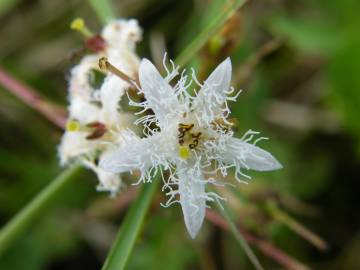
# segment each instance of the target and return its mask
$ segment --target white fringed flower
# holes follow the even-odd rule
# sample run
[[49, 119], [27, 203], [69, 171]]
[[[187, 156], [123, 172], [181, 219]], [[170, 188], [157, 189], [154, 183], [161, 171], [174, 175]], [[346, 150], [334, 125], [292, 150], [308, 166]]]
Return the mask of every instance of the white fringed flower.
[[69, 118], [66, 131], [59, 146], [58, 150], [61, 164], [65, 165], [74, 160], [79, 160], [88, 168], [94, 171], [97, 174], [99, 181], [98, 191], [108, 191], [113, 195], [121, 188], [121, 180], [118, 174], [102, 170], [97, 164], [97, 160], [108, 150], [110, 143], [119, 143], [117, 133], [132, 126], [133, 116], [119, 110], [119, 103], [126, 90], [130, 87], [129, 83], [112, 74], [106, 75], [104, 81], [99, 89], [95, 89], [92, 83], [95, 69], [99, 71], [99, 58], [105, 56], [122, 69], [122, 71], [132, 77], [136, 77], [138, 70], [140, 61], [135, 52], [136, 43], [142, 39], [142, 31], [136, 20], [127, 20], [120, 19], [111, 22], [104, 27], [101, 36], [105, 43], [104, 49], [95, 54], [85, 56], [70, 72], [69, 87]]
[[[235, 92], [230, 86], [232, 68], [230, 59], [226, 58], [213, 72], [202, 85], [197, 80], [193, 71], [192, 80], [202, 88], [194, 97], [187, 92], [191, 84], [187, 76], [182, 73], [180, 79], [173, 87], [169, 84], [172, 79], [179, 74], [178, 69], [172, 61], [173, 69], [164, 79], [159, 73], [152, 63], [146, 59], [141, 60], [139, 71], [139, 78], [141, 86], [140, 92], [144, 94], [146, 101], [140, 103], [130, 102], [130, 104], [142, 107], [143, 111], [152, 110], [155, 115], [146, 115], [135, 122], [144, 124], [146, 137], [141, 139], [131, 132], [122, 133], [121, 137], [126, 143], [104, 154], [100, 161], [100, 168], [113, 173], [140, 170], [141, 174], [140, 181], [151, 181], [151, 178], [161, 167], [170, 171], [170, 175], [163, 188], [170, 199], [165, 203], [165, 207], [177, 202], [181, 205], [187, 229], [191, 237], [195, 238], [202, 225], [205, 215], [205, 211], [208, 202], [217, 201], [223, 198], [213, 192], [207, 192], [205, 188], [207, 183], [217, 184], [214, 178], [219, 173], [226, 177], [228, 169], [234, 168], [236, 179], [241, 182], [240, 177], [251, 178], [243, 172], [249, 169], [264, 171], [280, 169], [281, 165], [271, 154], [255, 145], [263, 136], [251, 143], [256, 132], [250, 130], [241, 139], [233, 138], [232, 123], [227, 120], [230, 111], [226, 101], [235, 101], [237, 95], [231, 95]], [[154, 124], [159, 128], [152, 131]]]

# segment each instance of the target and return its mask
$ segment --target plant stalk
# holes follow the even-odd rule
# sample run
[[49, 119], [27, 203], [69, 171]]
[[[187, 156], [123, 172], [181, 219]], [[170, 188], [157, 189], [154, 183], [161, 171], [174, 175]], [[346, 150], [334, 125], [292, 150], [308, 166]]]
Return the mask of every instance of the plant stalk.
[[147, 183], [143, 184], [142, 188], [135, 202], [133, 202], [129, 211], [126, 215], [125, 219], [122, 223], [121, 227], [113, 244], [109, 254], [101, 270], [120, 270], [125, 269], [126, 264], [134, 247], [136, 241], [139, 235], [147, 213], [150, 206], [151, 201], [160, 182], [160, 179], [154, 179], [151, 183]]
[[50, 203], [53, 201], [57, 194], [73, 181], [78, 176], [81, 171], [81, 166], [75, 165], [70, 167], [65, 170], [48, 185], [19, 212], [1, 229], [0, 234], [0, 255], [10, 246], [13, 241], [21, 236], [27, 228], [31, 225], [33, 221], [41, 215], [45, 210], [49, 208]]

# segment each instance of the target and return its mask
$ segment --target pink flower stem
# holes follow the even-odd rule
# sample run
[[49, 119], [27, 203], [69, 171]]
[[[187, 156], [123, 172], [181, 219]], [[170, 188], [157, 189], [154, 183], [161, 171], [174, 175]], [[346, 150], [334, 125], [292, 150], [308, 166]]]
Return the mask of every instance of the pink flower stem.
[[63, 129], [65, 127], [66, 119], [66, 112], [64, 109], [57, 105], [45, 100], [44, 98], [37, 93], [37, 91], [28, 86], [16, 79], [6, 71], [0, 67], [0, 86], [2, 86], [25, 103], [32, 108], [40, 113], [57, 126]]
[[[253, 235], [249, 232], [243, 228], [239, 228], [239, 229], [247, 242], [254, 245], [266, 255], [271, 258], [277, 262], [285, 268], [291, 270], [309, 270], [309, 267], [297, 261], [293, 258], [288, 255], [281, 250], [271, 244], [268, 240], [264, 239], [258, 237]], [[224, 230], [228, 230], [228, 225], [225, 219], [221, 216], [215, 212], [207, 208], [206, 213], [206, 219], [213, 223], [215, 225], [223, 229]]]

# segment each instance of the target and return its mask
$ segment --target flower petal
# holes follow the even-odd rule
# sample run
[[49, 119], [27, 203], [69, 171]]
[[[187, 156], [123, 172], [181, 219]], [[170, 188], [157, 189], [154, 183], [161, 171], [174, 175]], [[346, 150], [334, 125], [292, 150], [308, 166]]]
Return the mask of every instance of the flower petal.
[[83, 58], [79, 64], [74, 67], [71, 71], [71, 77], [69, 83], [69, 98], [70, 104], [68, 108], [69, 110], [70, 117], [79, 121], [80, 123], [85, 124], [92, 122], [98, 121], [100, 109], [99, 107], [92, 103], [94, 100], [94, 94], [95, 90], [91, 84], [92, 74], [92, 70], [97, 67], [98, 57], [95, 55], [90, 55]]
[[70, 118], [74, 119], [78, 121], [82, 124], [87, 124], [93, 122], [99, 121], [100, 112], [100, 108], [99, 107], [80, 97], [74, 96], [71, 100], [71, 102], [68, 108]]
[[225, 153], [223, 154], [223, 158], [225, 162], [230, 163], [235, 163], [242, 167], [247, 169], [251, 169], [261, 171], [268, 171], [280, 169], [282, 168], [282, 165], [268, 152], [252, 144], [247, 143], [239, 139], [235, 138], [230, 138], [227, 144]]
[[102, 106], [101, 111], [101, 122], [105, 123], [111, 126], [116, 126], [120, 121], [121, 115], [119, 112], [119, 103], [126, 90], [129, 86], [129, 84], [112, 74], [106, 77], [101, 87], [100, 92], [100, 97]]
[[110, 192], [111, 196], [115, 196], [119, 191], [122, 185], [122, 180], [119, 175], [114, 173], [105, 171], [96, 165], [94, 162], [87, 159], [83, 159], [82, 161], [85, 166], [90, 169], [94, 171], [97, 175], [99, 181], [99, 185], [97, 187], [97, 191], [105, 191]]
[[106, 41], [109, 46], [117, 50], [124, 50], [124, 49], [128, 50], [135, 51], [135, 47], [136, 43], [142, 39], [142, 30], [139, 26], [137, 20], [133, 19], [128, 20], [120, 19], [118, 20], [114, 20], [108, 23], [103, 29], [101, 35]]
[[155, 167], [161, 164], [166, 164], [167, 153], [171, 146], [167, 143], [166, 138], [161, 132], [147, 138], [140, 138], [131, 132], [123, 132], [121, 138], [120, 147], [108, 151], [108, 152], [101, 156], [99, 166], [106, 171], [117, 173], [125, 172], [135, 170], [139, 170], [144, 173], [151, 167]]
[[223, 106], [227, 100], [227, 96], [229, 93], [231, 78], [232, 67], [230, 58], [229, 57], [218, 65], [216, 69], [214, 70], [206, 80], [200, 90], [194, 102], [194, 109], [201, 112], [199, 116], [206, 123], [212, 122], [215, 118], [221, 114]]
[[176, 109], [180, 106], [176, 95], [174, 91], [167, 81], [163, 78], [155, 67], [148, 59], [144, 58], [140, 63], [139, 72], [139, 80], [144, 94], [147, 100], [149, 108], [153, 110], [155, 114], [158, 119], [161, 126], [166, 126], [167, 124], [168, 116], [175, 113]]
[[79, 97], [87, 101], [92, 100], [92, 96], [94, 89], [91, 84], [91, 71], [97, 68], [98, 64], [98, 55], [90, 55], [84, 57], [79, 64], [72, 68], [71, 73], [69, 84], [69, 91], [70, 97]]
[[206, 203], [205, 182], [202, 173], [194, 169], [192, 165], [186, 166], [181, 166], [180, 163], [177, 167], [177, 172], [179, 179], [179, 186], [180, 202], [182, 210], [184, 217], [185, 224], [189, 234], [194, 239], [198, 233], [203, 223], [205, 216]]
[[115, 173], [108, 172], [98, 167], [97, 168], [96, 172], [99, 180], [99, 185], [97, 186], [97, 190], [100, 191], [106, 191], [110, 192], [112, 196], [114, 196], [118, 193], [120, 189], [122, 184], [122, 180], [118, 174], [113, 174]]
[[61, 166], [67, 164], [71, 160], [76, 158], [82, 155], [90, 153], [96, 150], [97, 145], [94, 141], [86, 139], [87, 133], [79, 131], [72, 132], [68, 131], [63, 134], [60, 145], [58, 147], [58, 152], [60, 159]]

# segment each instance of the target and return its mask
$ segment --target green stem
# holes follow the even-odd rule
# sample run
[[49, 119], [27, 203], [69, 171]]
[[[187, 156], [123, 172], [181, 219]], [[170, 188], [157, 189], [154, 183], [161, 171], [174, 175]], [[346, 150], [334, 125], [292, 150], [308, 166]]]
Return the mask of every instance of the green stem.
[[110, 0], [89, 0], [89, 3], [92, 8], [95, 12], [102, 23], [105, 24], [111, 20], [115, 18], [115, 14], [114, 14], [112, 6], [110, 2], [112, 1]]
[[328, 244], [320, 237], [300, 223], [292, 217], [286, 213], [281, 210], [276, 204], [276, 203], [269, 201], [266, 205], [268, 211], [273, 218], [278, 221], [284, 224], [301, 236], [320, 250], [325, 252], [328, 248]]
[[188, 63], [191, 59], [206, 43], [213, 35], [217, 33], [227, 20], [232, 17], [238, 8], [245, 4], [247, 0], [234, 0], [232, 1], [227, 1], [226, 3], [219, 13], [203, 31], [183, 50], [175, 60], [175, 63], [179, 65], [179, 66], [183, 66]]
[[120, 270], [124, 269], [135, 244], [136, 239], [140, 233], [142, 225], [149, 208], [152, 199], [159, 184], [159, 179], [155, 179], [152, 183], [143, 184], [142, 189], [138, 196], [136, 201], [133, 203], [122, 224], [115, 241], [113, 244], [109, 254], [101, 270]]
[[4, 226], [0, 232], [0, 255], [4, 252], [9, 245], [17, 238], [19, 238], [24, 231], [30, 226], [35, 219], [49, 207], [49, 203], [53, 200], [57, 193], [58, 193], [67, 185], [72, 182], [72, 180], [76, 178], [81, 170], [79, 166], [75, 164], [75, 166], [70, 167], [64, 171], [57, 177], [47, 186], [34, 198], [13, 218]]
[[230, 230], [239, 244], [246, 254], [251, 262], [254, 266], [256, 270], [264, 270], [258, 259], [247, 242], [245, 238], [244, 238], [232, 219], [228, 209], [226, 205], [224, 205], [222, 209], [219, 206], [219, 210], [224, 217], [228, 224]]

